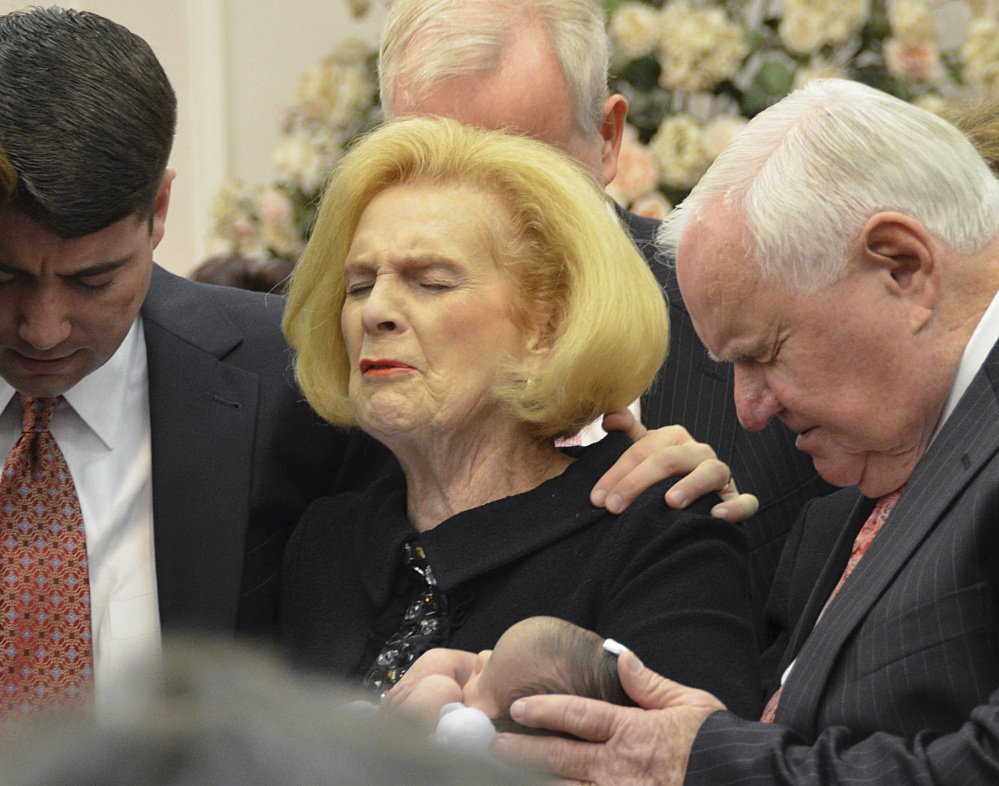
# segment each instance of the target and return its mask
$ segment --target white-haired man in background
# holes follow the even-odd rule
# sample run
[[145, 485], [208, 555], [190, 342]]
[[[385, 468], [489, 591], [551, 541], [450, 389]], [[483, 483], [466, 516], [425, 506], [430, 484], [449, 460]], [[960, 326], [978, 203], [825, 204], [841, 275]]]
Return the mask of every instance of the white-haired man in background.
[[[415, 114], [443, 115], [474, 126], [524, 133], [559, 148], [577, 160], [603, 186], [615, 179], [628, 103], [624, 96], [608, 92], [609, 49], [602, 6], [594, 0], [395, 0], [381, 35], [379, 70], [382, 105], [388, 117]], [[763, 642], [770, 638], [761, 613], [787, 532], [801, 506], [812, 497], [831, 490], [816, 474], [807, 456], [794, 447], [794, 435], [778, 422], [753, 434], [739, 428], [732, 398], [732, 370], [712, 360], [695, 334], [672, 271], [658, 259], [654, 240], [659, 224], [613, 206], [660, 281], [670, 306], [670, 343], [668, 359], [652, 388], [640, 401], [640, 419], [649, 429], [679, 424], [698, 441], [709, 444], [730, 468], [739, 488], [757, 495], [761, 510], [745, 524], [750, 550], [751, 590], [757, 610], [757, 630]], [[733, 521], [753, 511], [733, 502], [727, 508]], [[608, 509], [617, 510], [621, 502], [608, 498]], [[649, 482], [664, 473], [649, 469]], [[639, 472], [630, 488], [640, 491]]]

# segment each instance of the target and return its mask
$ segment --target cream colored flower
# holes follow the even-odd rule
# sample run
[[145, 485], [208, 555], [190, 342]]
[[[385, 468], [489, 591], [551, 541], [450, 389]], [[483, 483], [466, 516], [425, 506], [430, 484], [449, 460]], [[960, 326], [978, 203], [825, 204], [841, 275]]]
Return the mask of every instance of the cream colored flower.
[[211, 212], [213, 236], [225, 242], [230, 253], [240, 253], [259, 250], [259, 233], [253, 209], [253, 198], [241, 183], [230, 179], [221, 186], [213, 201]]
[[936, 80], [944, 76], [939, 47], [934, 40], [920, 43], [907, 42], [899, 39], [891, 38], [884, 43], [884, 53], [885, 63], [890, 73], [899, 78], [929, 81]]
[[702, 128], [691, 116], [684, 114], [670, 115], [663, 121], [650, 141], [650, 149], [659, 164], [661, 182], [670, 187], [680, 189], [688, 189], [693, 187], [709, 165], [710, 161], [704, 148]]
[[779, 26], [779, 32], [782, 42], [789, 51], [801, 54], [808, 54], [816, 52], [825, 42], [822, 27], [822, 20], [819, 15], [802, 13], [794, 14], [787, 13], [781, 20]]
[[993, 19], [979, 18], [971, 22], [967, 39], [961, 49], [961, 54], [966, 64], [964, 73], [968, 83], [978, 90], [991, 97], [999, 97], [999, 24]]
[[936, 93], [927, 93], [915, 99], [912, 103], [918, 107], [934, 113], [934, 114], [941, 115], [950, 108], [946, 99]]
[[637, 133], [632, 126], [626, 124], [619, 156], [617, 174], [606, 190], [609, 196], [620, 204], [627, 205], [637, 198], [653, 190], [658, 182], [659, 172], [655, 156], [637, 139]]
[[747, 46], [743, 30], [729, 19], [720, 7], [695, 7], [685, 0], [676, 0], [665, 8], [662, 15], [662, 34], [660, 42], [660, 56], [662, 67], [660, 82], [663, 87], [671, 90], [678, 89], [693, 92], [709, 89], [721, 81], [733, 78], [746, 56]]
[[777, 30], [787, 50], [800, 54], [812, 54], [827, 44], [839, 44], [857, 34], [866, 22], [869, 14], [868, 0], [839, 0], [832, 2], [825, 0], [786, 0], [783, 15]]
[[826, 30], [826, 39], [829, 43], [836, 44], [844, 42], [858, 34], [867, 22], [870, 10], [868, 0], [837, 0], [837, 2], [828, 2], [828, 0], [810, 0], [810, 4], [817, 5], [825, 10]]
[[616, 11], [610, 21], [609, 29], [612, 40], [626, 56], [633, 59], [644, 57], [654, 51], [660, 39], [661, 16], [655, 9], [645, 3], [635, 2], [625, 2]]
[[937, 25], [928, 0], [889, 0], [887, 7], [888, 19], [892, 32], [893, 39], [910, 44], [920, 44], [937, 41]]
[[322, 128], [300, 128], [282, 138], [274, 154], [274, 165], [284, 180], [305, 193], [312, 193], [320, 187], [337, 156], [339, 149], [330, 132]]
[[702, 145], [706, 156], [709, 162], [714, 160], [717, 156], [728, 144], [748, 123], [747, 119], [741, 116], [725, 114], [714, 117], [704, 126], [702, 134]]
[[343, 126], [358, 115], [371, 100], [374, 90], [374, 85], [366, 69], [360, 64], [348, 65], [329, 59], [301, 73], [299, 80], [298, 95], [302, 115], [309, 120], [322, 122], [337, 127]]

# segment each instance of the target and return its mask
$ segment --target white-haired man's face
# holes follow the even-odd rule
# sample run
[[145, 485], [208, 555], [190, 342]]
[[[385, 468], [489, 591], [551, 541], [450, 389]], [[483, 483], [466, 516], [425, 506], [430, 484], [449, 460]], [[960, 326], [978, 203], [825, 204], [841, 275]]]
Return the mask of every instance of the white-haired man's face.
[[928, 446], [950, 386], [950, 373], [910, 300], [902, 296], [891, 270], [853, 261], [845, 278], [811, 295], [796, 294], [760, 276], [744, 237], [742, 219], [722, 207], [693, 222], [682, 238], [677, 257], [677, 278], [697, 332], [713, 356], [734, 364], [736, 406], [741, 425], [750, 430], [761, 430], [776, 416], [797, 434], [796, 447], [812, 456], [817, 470], [828, 482], [840, 486], [857, 485], [869, 498], [883, 495], [904, 484]]

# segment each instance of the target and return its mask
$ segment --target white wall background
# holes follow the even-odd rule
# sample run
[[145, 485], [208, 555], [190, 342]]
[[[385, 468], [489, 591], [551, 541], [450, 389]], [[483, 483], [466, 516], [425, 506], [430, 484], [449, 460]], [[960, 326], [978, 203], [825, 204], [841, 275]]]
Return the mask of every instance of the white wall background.
[[[346, 0], [117, 0], [79, 0], [72, 2], [38, 0], [39, 4], [52, 4], [92, 11], [111, 18], [145, 38], [157, 54], [177, 93], [179, 108], [178, 132], [170, 164], [178, 173], [173, 190], [167, 234], [156, 255], [161, 264], [184, 275], [212, 252], [208, 236], [212, 198], [226, 176], [238, 177], [248, 183], [263, 183], [272, 179], [271, 155], [278, 141], [277, 118], [282, 107], [293, 102], [298, 74], [330, 51], [339, 42], [353, 36], [375, 41], [384, 17], [384, 7], [375, 0], [371, 11], [363, 21], [352, 20]], [[0, 0], [0, 12], [4, 13], [24, 7], [29, 1]]]

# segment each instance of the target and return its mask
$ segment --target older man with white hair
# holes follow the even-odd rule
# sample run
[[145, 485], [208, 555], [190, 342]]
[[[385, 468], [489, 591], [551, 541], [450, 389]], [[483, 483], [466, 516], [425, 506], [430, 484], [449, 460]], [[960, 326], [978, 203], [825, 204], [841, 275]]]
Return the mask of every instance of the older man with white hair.
[[655, 676], [630, 655], [621, 657], [620, 676], [641, 710], [564, 697], [532, 697], [513, 706], [512, 716], [521, 723], [569, 732], [591, 742], [501, 736], [496, 747], [509, 754], [543, 763], [563, 776], [601, 783], [999, 783], [999, 356], [999, 182], [960, 132], [938, 117], [871, 88], [840, 80], [814, 82], [763, 113], [726, 149], [660, 235], [667, 248], [677, 249], [677, 276], [697, 332], [713, 355], [734, 366], [736, 403], [742, 425], [758, 430], [776, 417], [791, 428], [825, 480], [848, 488], [808, 505], [787, 541], [770, 608], [789, 625], [779, 680], [761, 723], [735, 718], [712, 696]]

